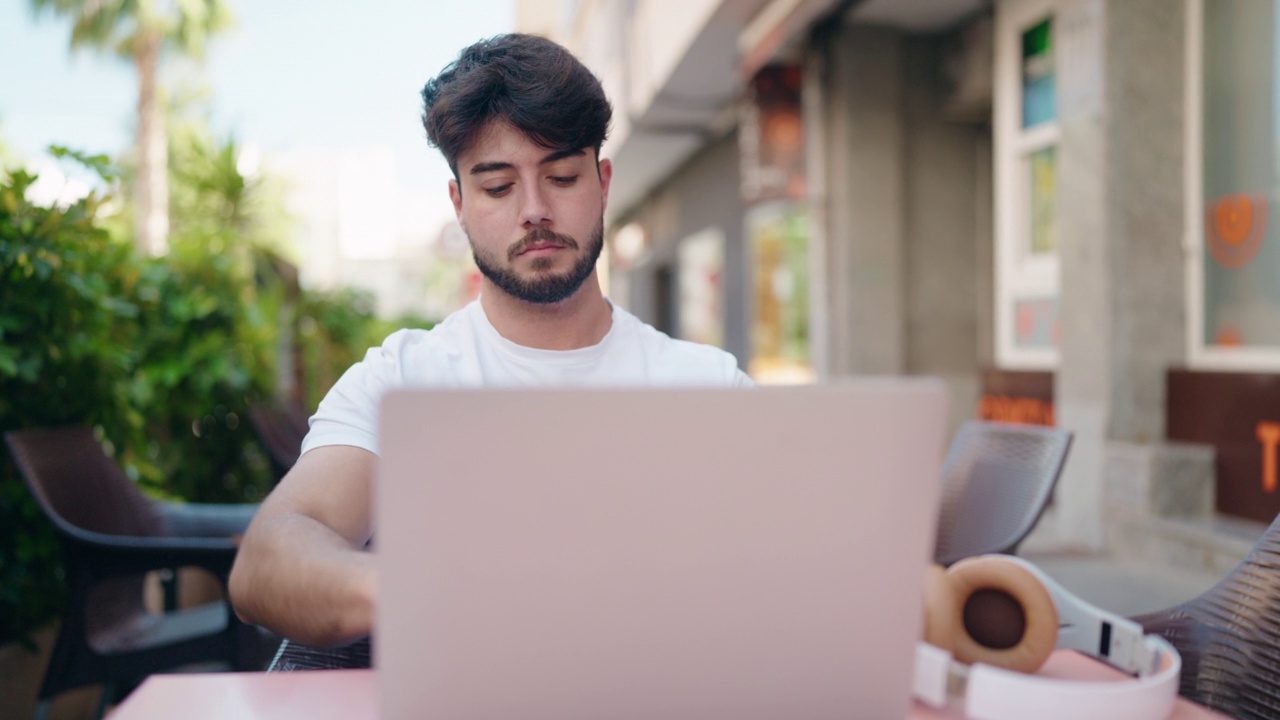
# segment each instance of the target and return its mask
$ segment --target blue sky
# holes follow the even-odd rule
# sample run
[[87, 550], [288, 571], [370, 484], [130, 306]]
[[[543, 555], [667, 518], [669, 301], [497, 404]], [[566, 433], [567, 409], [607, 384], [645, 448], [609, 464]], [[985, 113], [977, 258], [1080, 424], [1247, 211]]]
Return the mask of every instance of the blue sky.
[[[215, 129], [272, 153], [302, 147], [344, 147], [379, 144], [393, 149], [400, 181], [408, 185], [427, 185], [443, 193], [448, 170], [437, 152], [426, 145], [419, 119], [419, 88], [471, 41], [513, 29], [514, 0], [371, 0], [359, 3], [330, 0], [227, 0], [238, 20], [236, 27], [214, 41], [201, 74], [212, 92]], [[68, 52], [69, 21], [47, 14], [35, 17], [26, 0], [0, 0], [0, 66], [8, 69], [0, 86], [0, 138], [23, 159], [36, 159], [50, 143], [93, 152], [116, 153], [130, 145], [137, 80], [129, 63], [87, 50]], [[191, 71], [170, 73], [168, 81], [187, 82]]]

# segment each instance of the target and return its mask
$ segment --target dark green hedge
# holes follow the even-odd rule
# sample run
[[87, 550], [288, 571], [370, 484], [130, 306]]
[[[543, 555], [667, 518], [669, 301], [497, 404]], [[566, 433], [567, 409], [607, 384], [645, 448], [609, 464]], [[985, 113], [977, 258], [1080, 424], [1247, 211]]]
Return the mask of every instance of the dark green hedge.
[[[211, 214], [228, 213], [229, 222], [198, 222], [199, 208], [187, 210], [186, 223], [176, 222], [171, 253], [162, 259], [141, 256], [126, 239], [115, 239], [105, 228], [103, 201], [96, 194], [66, 207], [38, 207], [25, 198], [35, 178], [19, 170], [0, 176], [0, 431], [77, 423], [92, 426], [129, 475], [153, 496], [208, 502], [255, 502], [270, 490], [272, 479], [265, 452], [251, 428], [246, 411], [250, 402], [275, 397], [281, 325], [292, 324], [304, 394], [313, 405], [343, 370], [392, 328], [374, 318], [369, 298], [349, 291], [327, 294], [300, 292], [281, 279], [282, 260], [262, 245], [245, 238], [253, 234], [222, 201], [241, 201], [244, 190], [198, 189], [209, 194], [197, 199]], [[32, 503], [6, 451], [0, 459], [0, 643], [25, 638], [60, 613], [65, 592], [51, 529]]]

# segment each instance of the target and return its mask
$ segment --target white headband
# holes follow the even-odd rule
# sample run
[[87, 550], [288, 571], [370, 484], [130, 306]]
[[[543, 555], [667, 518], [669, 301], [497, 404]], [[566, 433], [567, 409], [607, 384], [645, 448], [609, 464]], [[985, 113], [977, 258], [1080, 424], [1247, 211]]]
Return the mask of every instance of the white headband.
[[954, 661], [950, 652], [925, 643], [918, 643], [913, 691], [918, 699], [937, 708], [945, 705], [949, 697], [962, 700], [966, 717], [976, 720], [1084, 720], [1162, 720], [1168, 717], [1176, 698], [1182, 662], [1176, 650], [1160, 636], [1144, 636], [1141, 625], [1096, 607], [1076, 597], [1031, 564], [1013, 556], [1001, 556], [1031, 572], [1047, 589], [1059, 614], [1058, 648], [1074, 649], [1138, 677], [1130, 681], [1075, 681], [1029, 675], [983, 664], [966, 665]]

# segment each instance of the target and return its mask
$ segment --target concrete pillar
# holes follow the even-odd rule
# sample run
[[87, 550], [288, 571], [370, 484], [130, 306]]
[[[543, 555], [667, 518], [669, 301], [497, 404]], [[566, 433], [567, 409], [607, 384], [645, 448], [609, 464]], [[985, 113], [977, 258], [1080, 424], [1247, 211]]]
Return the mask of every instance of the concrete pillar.
[[950, 85], [943, 75], [954, 38], [935, 36], [908, 37], [887, 28], [846, 26], [817, 42], [819, 60], [808, 62], [809, 81], [821, 90], [806, 94], [810, 136], [820, 138], [810, 157], [816, 244], [821, 242], [820, 288], [813, 301], [821, 307], [814, 317], [825, 325], [821, 346], [827, 348], [825, 374], [928, 374], [946, 379], [952, 394], [952, 426], [973, 416], [978, 396], [979, 360], [991, 354], [991, 147], [989, 126], [962, 122], [946, 113]]
[[1164, 370], [1185, 358], [1183, 229], [1185, 4], [1163, 0], [1085, 0], [1061, 5], [1054, 19], [1055, 43], [1059, 49], [1058, 93], [1061, 139], [1058, 149], [1058, 216], [1061, 260], [1060, 363], [1055, 389], [1058, 423], [1076, 432], [1071, 455], [1058, 489], [1053, 520], [1045, 524], [1060, 546], [1097, 550], [1104, 545], [1103, 498], [1111, 442], [1158, 442], [1164, 435]]
[[828, 36], [817, 51], [823, 54], [825, 97], [819, 135], [827, 160], [819, 217], [825, 217], [826, 299], [827, 357], [822, 364], [830, 376], [871, 373], [895, 374], [907, 371], [905, 276], [905, 218], [904, 143], [905, 111], [903, 99], [904, 45], [902, 34], [892, 29], [845, 26]]
[[1114, 191], [1109, 194], [1108, 231], [1115, 239], [1112, 249], [1114, 339], [1112, 440], [1159, 443], [1165, 435], [1165, 370], [1185, 361], [1185, 256], [1183, 246], [1185, 231], [1185, 80], [1181, 70], [1185, 63], [1185, 4], [1153, 0], [1124, 0], [1111, 3], [1107, 51], [1110, 58], [1108, 99], [1114, 107], [1109, 152], [1109, 172]]
[[[979, 393], [979, 331], [977, 245], [975, 234], [990, 212], [978, 209], [978, 197], [991, 203], [989, 173], [985, 190], [978, 185], [977, 147], [990, 145], [981, 141], [991, 133], [986, 126], [956, 121], [945, 112], [950, 85], [943, 76], [948, 38], [932, 36], [910, 38], [906, 44], [904, 80], [905, 122], [905, 312], [906, 372], [945, 379], [951, 394], [951, 427], [975, 416]], [[982, 308], [981, 317], [990, 317], [989, 304]], [[990, 258], [991, 234], [985, 236]]]
[[677, 280], [680, 243], [691, 235], [709, 229], [719, 229], [725, 237], [723, 279], [724, 349], [736, 356], [744, 365], [749, 355], [749, 332], [747, 314], [750, 300], [747, 289], [747, 249], [743, 223], [745, 209], [739, 193], [738, 140], [735, 131], [709, 142], [649, 195], [632, 218], [643, 223], [648, 231], [650, 244], [645, 257], [629, 275], [631, 311], [644, 321], [678, 333], [682, 330], [672, 317], [663, 317], [663, 308], [679, 313], [678, 288], [663, 279], [664, 272], [672, 284]]

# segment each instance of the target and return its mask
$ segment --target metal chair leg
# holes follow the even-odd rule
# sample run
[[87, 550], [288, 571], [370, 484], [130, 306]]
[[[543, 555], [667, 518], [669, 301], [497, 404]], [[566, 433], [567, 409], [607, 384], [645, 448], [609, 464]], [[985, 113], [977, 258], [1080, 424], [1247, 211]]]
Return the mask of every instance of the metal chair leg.
[[116, 692], [116, 684], [109, 682], [102, 685], [102, 691], [95, 712], [93, 716], [94, 720], [102, 720], [105, 714], [108, 705], [114, 701]]

